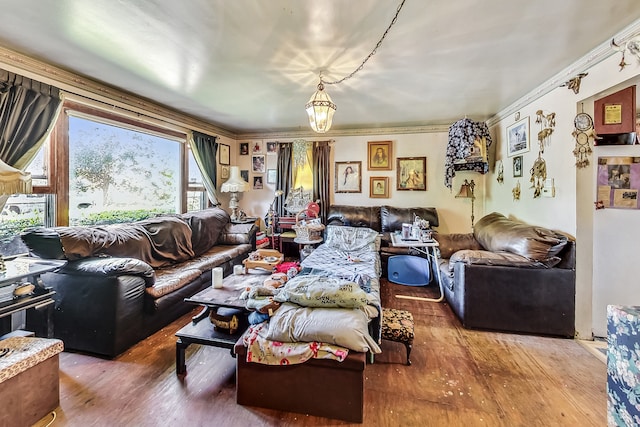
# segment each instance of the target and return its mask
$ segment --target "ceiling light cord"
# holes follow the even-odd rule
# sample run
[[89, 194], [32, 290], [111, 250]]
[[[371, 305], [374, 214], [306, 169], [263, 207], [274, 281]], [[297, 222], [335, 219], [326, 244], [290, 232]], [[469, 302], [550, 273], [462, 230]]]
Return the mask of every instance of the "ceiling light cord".
[[380, 39], [377, 43], [374, 48], [369, 54], [355, 70], [348, 75], [339, 80], [333, 81], [326, 81], [322, 79], [322, 74], [320, 74], [320, 82], [328, 85], [332, 85], [339, 84], [348, 79], [352, 77], [358, 72], [362, 70], [367, 61], [377, 52], [377, 50], [381, 45], [388, 33], [392, 27], [396, 22], [399, 14], [406, 0], [402, 0], [398, 7], [394, 17]]

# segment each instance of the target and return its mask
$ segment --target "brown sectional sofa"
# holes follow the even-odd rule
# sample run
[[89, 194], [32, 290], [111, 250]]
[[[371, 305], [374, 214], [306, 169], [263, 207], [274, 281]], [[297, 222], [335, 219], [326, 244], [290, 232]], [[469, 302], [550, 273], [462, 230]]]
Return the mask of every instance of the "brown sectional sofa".
[[193, 307], [183, 301], [211, 284], [211, 268], [223, 267], [225, 276], [255, 248], [256, 224], [232, 224], [228, 214], [218, 207], [205, 210], [178, 215], [170, 215], [132, 223], [101, 226], [38, 228], [27, 230], [21, 236], [33, 256], [68, 260], [66, 266], [56, 272], [43, 275], [45, 286], [55, 289], [54, 337], [62, 339], [66, 349], [88, 352], [109, 357], [115, 356], [187, 312]]
[[473, 234], [436, 234], [441, 253], [440, 268], [445, 298], [464, 326], [468, 328], [572, 337], [575, 332], [575, 241], [562, 233], [513, 220], [494, 212], [480, 219], [475, 225]]

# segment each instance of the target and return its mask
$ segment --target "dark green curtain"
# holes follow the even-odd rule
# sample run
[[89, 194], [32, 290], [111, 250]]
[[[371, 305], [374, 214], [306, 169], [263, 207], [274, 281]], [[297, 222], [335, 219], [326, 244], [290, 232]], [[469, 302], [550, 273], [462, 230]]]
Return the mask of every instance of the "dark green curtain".
[[219, 205], [217, 189], [217, 163], [216, 158], [218, 146], [217, 137], [204, 134], [197, 131], [192, 131], [193, 138], [191, 147], [194, 157], [203, 177], [203, 183], [207, 191], [208, 197], [212, 205], [217, 206]]
[[313, 151], [313, 201], [319, 201], [320, 212], [320, 216], [323, 222], [326, 222], [330, 201], [330, 159], [331, 147], [329, 141], [320, 141], [314, 142]]
[[284, 200], [291, 190], [293, 177], [292, 170], [293, 166], [292, 151], [292, 143], [284, 143], [280, 142], [278, 146], [277, 171], [276, 188], [283, 191], [284, 196], [276, 198], [275, 210], [279, 216], [285, 216], [286, 214], [284, 208]]
[[18, 169], [23, 170], [28, 166], [43, 144], [57, 116], [61, 102], [59, 89], [55, 87], [0, 69], [0, 158], [9, 165]]

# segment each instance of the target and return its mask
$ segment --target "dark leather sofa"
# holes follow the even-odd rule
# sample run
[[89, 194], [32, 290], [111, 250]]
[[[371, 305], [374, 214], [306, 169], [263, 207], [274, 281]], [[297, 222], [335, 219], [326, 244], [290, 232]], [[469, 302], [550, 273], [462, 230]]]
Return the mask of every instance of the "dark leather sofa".
[[436, 234], [435, 238], [439, 241], [441, 254], [440, 267], [445, 298], [465, 328], [572, 337], [575, 333], [575, 240], [555, 231], [509, 219], [498, 213], [492, 213], [477, 221], [472, 234]]
[[223, 267], [225, 277], [255, 248], [256, 224], [231, 224], [229, 216], [223, 209], [213, 208], [179, 215], [165, 216], [127, 224], [117, 224], [105, 226], [37, 228], [24, 231], [21, 236], [33, 256], [68, 260], [67, 266], [54, 273], [42, 275], [45, 286], [55, 289], [54, 337], [64, 340], [65, 348], [110, 357], [114, 357], [193, 308], [184, 299], [211, 285], [211, 268]]
[[331, 205], [328, 210], [327, 225], [335, 225], [359, 227], [367, 227], [382, 233], [380, 254], [383, 270], [383, 275], [386, 274], [387, 261], [390, 256], [410, 254], [420, 256], [420, 254], [408, 248], [397, 248], [391, 246], [391, 233], [402, 229], [402, 223], [413, 223], [415, 215], [422, 219], [429, 221], [431, 228], [438, 227], [439, 223], [437, 211], [435, 207], [415, 207], [407, 208], [388, 206], [362, 206], [340, 205]]

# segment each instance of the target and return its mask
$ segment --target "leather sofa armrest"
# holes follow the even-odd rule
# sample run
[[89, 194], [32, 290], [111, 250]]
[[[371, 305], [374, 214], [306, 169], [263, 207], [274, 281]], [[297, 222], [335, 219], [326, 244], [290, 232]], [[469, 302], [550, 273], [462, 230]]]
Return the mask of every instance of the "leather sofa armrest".
[[133, 258], [105, 257], [93, 257], [69, 262], [57, 272], [61, 274], [68, 274], [82, 276], [93, 276], [97, 275], [103, 277], [136, 276], [143, 278], [147, 287], [153, 286], [155, 282], [155, 274], [153, 268], [148, 264], [140, 260]]
[[217, 242], [219, 244], [228, 245], [247, 244], [251, 244], [252, 248], [255, 249], [256, 241], [256, 235], [259, 227], [254, 223], [242, 224], [235, 224], [229, 223], [222, 231]]

